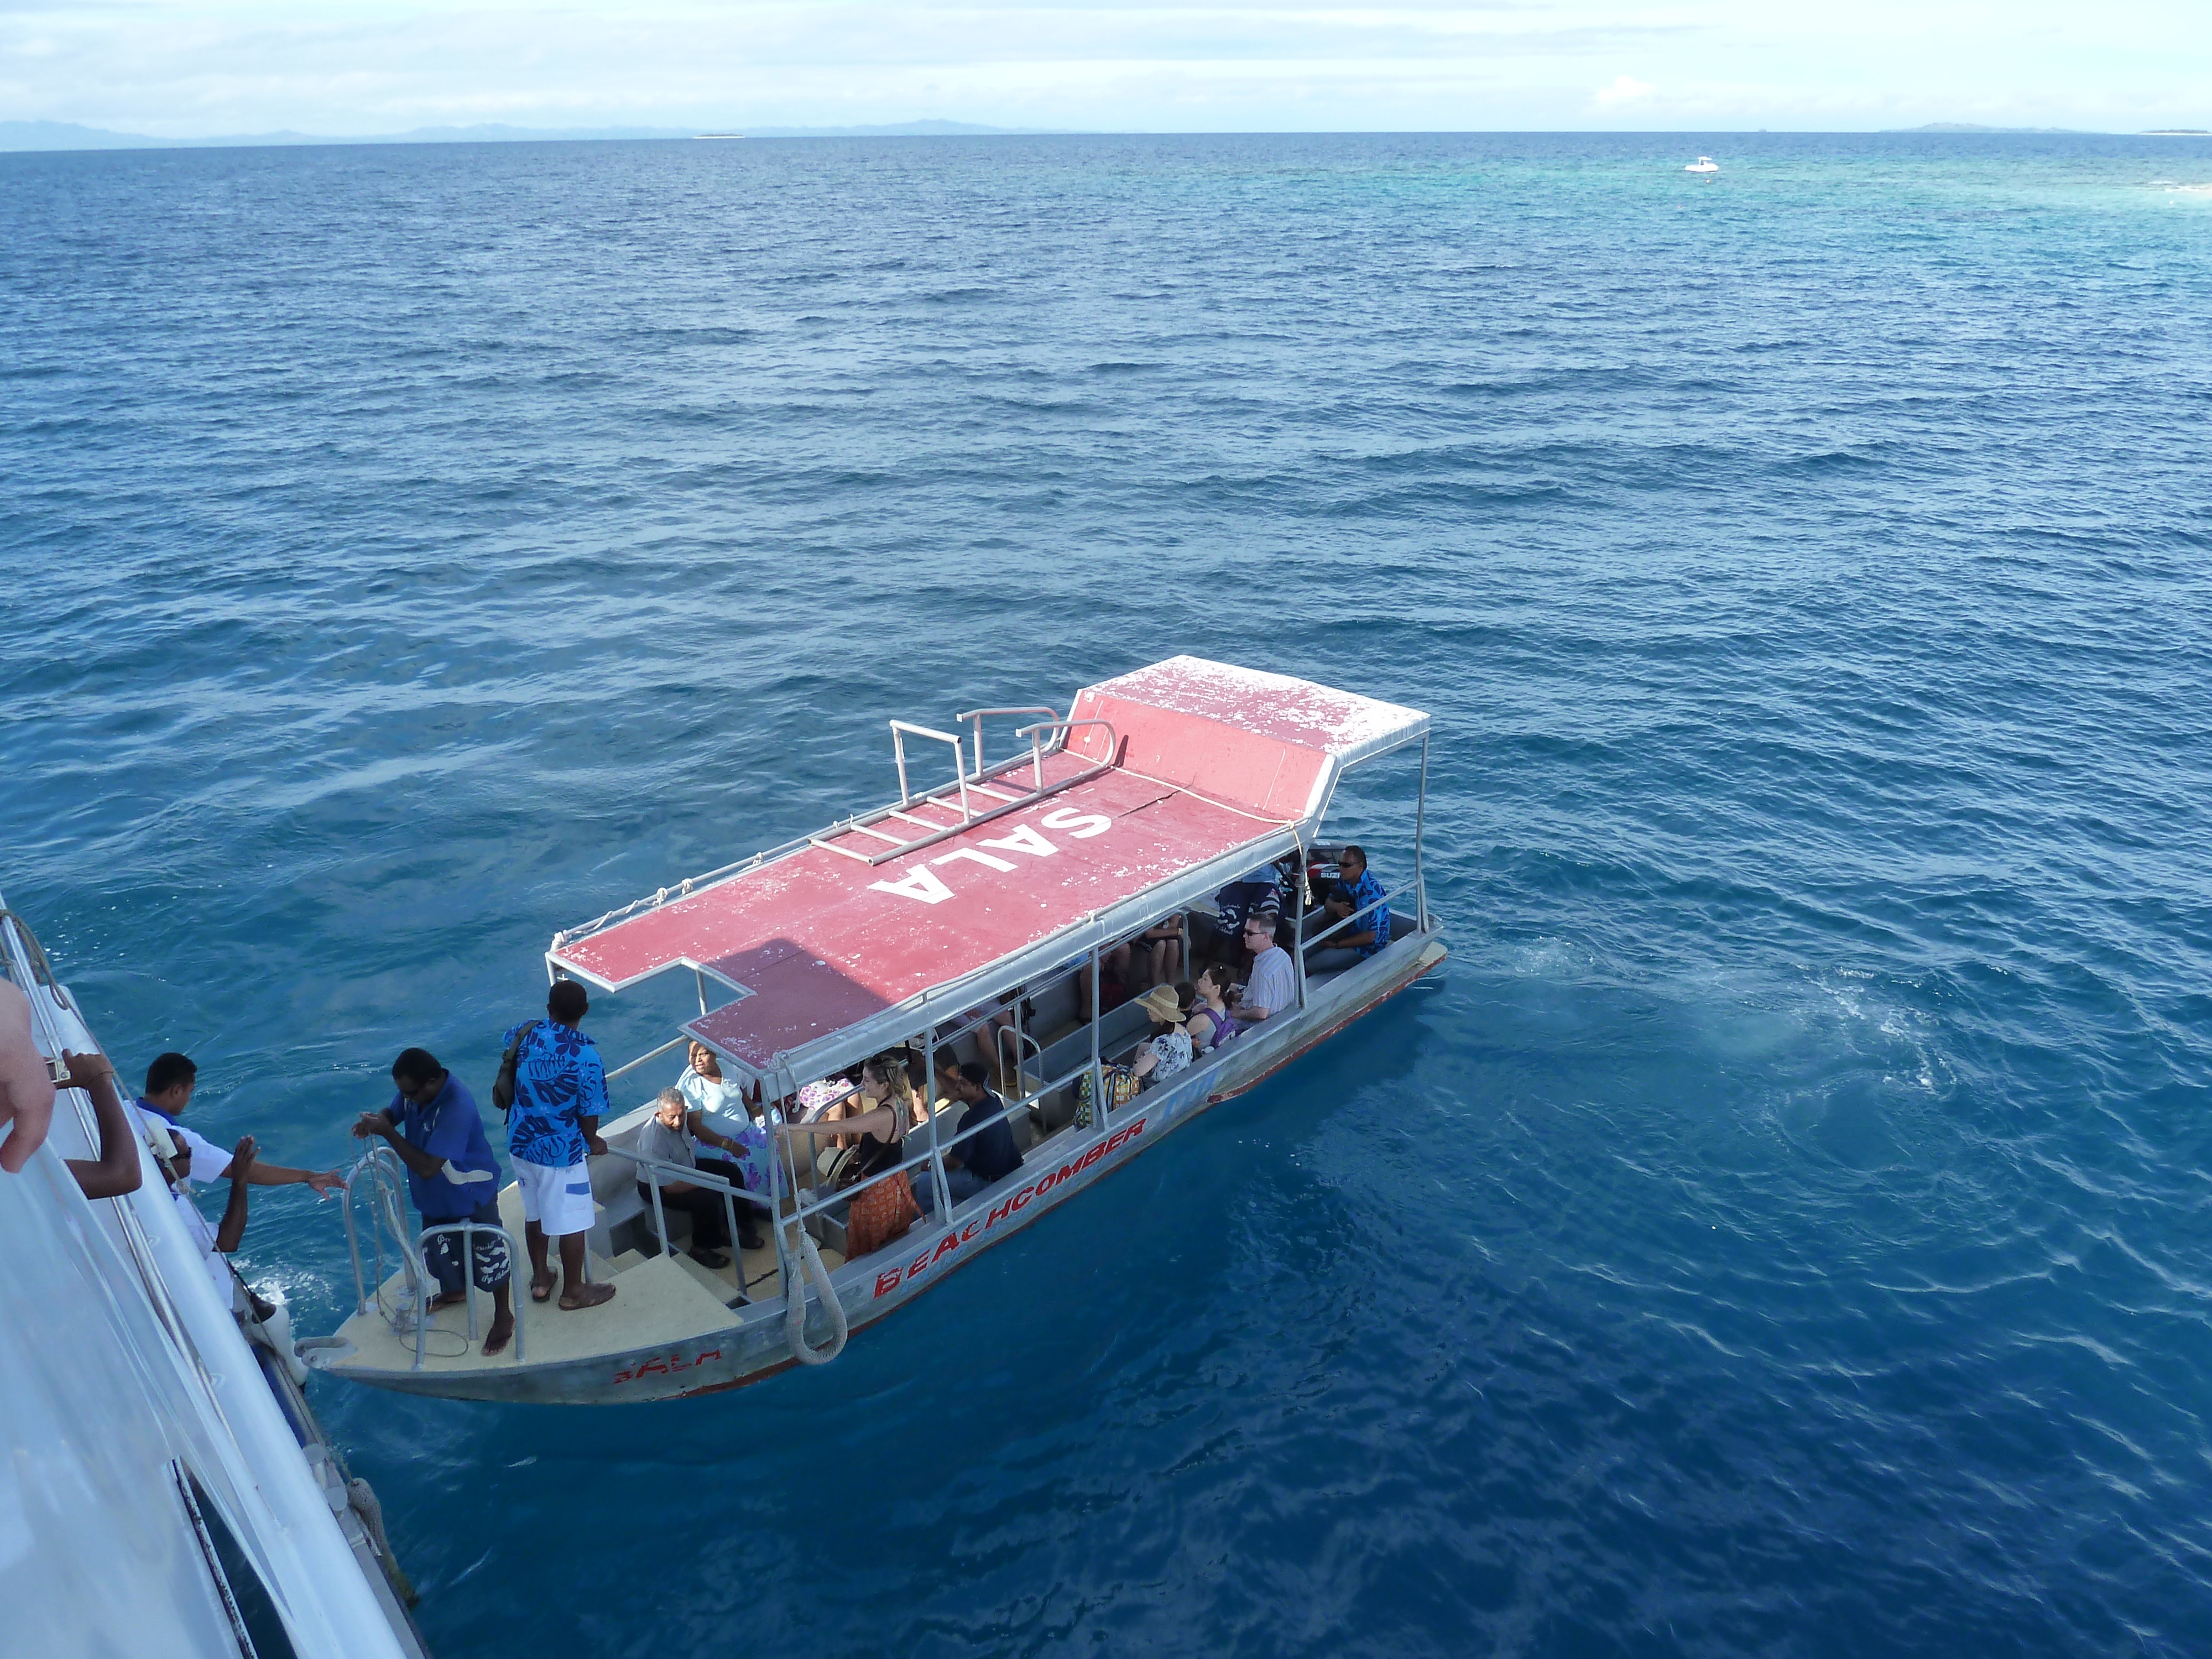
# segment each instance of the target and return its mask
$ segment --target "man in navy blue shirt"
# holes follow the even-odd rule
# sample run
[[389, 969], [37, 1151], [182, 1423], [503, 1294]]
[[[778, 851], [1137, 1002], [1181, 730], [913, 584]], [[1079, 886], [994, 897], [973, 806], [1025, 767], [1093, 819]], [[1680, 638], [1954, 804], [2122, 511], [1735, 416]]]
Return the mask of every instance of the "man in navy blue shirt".
[[1349, 918], [1357, 918], [1306, 954], [1306, 969], [1309, 975], [1334, 972], [1351, 968], [1378, 953], [1390, 943], [1390, 918], [1382, 886], [1368, 866], [1363, 848], [1348, 844], [1339, 855], [1340, 880], [1326, 905], [1326, 920], [1309, 926], [1309, 932], [1320, 932]]
[[[981, 1062], [968, 1061], [942, 1079], [948, 1097], [968, 1104], [953, 1134], [957, 1143], [942, 1155], [951, 1201], [957, 1205], [1021, 1167], [1022, 1160], [1010, 1122], [1002, 1117], [1006, 1107], [1002, 1098], [989, 1087], [990, 1070]], [[934, 1209], [933, 1171], [924, 1170], [913, 1182], [917, 1205], [926, 1212]], [[957, 1138], [982, 1125], [989, 1125], [963, 1141]]]
[[[427, 1228], [464, 1220], [499, 1226], [497, 1165], [471, 1091], [422, 1048], [409, 1048], [392, 1064], [395, 1097], [389, 1109], [362, 1114], [353, 1131], [356, 1137], [384, 1139], [406, 1166], [410, 1194]], [[482, 1347], [486, 1357], [501, 1352], [513, 1335], [510, 1254], [504, 1233], [472, 1233], [468, 1251], [460, 1249], [460, 1234], [440, 1234], [422, 1239], [425, 1264], [439, 1283], [440, 1291], [427, 1305], [434, 1310], [465, 1301], [464, 1270], [471, 1270], [476, 1286], [492, 1294], [495, 1313]]]

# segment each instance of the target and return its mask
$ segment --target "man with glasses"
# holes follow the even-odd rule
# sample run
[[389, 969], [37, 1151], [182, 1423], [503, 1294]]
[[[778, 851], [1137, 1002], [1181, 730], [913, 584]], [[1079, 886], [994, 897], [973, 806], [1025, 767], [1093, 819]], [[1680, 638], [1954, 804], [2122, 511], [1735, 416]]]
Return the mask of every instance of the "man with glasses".
[[[389, 1109], [362, 1114], [351, 1132], [356, 1138], [383, 1138], [405, 1165], [410, 1195], [426, 1227], [465, 1221], [500, 1227], [497, 1165], [471, 1091], [424, 1049], [410, 1047], [392, 1064], [395, 1097]], [[481, 1350], [487, 1358], [501, 1352], [514, 1334], [510, 1254], [504, 1232], [468, 1234], [469, 1249], [463, 1251], [460, 1234], [440, 1234], [422, 1240], [425, 1266], [438, 1282], [439, 1292], [427, 1304], [431, 1311], [460, 1304], [466, 1297], [462, 1273], [471, 1270], [476, 1287], [491, 1293], [495, 1313]]]
[[1377, 954], [1390, 943], [1390, 919], [1382, 886], [1369, 868], [1364, 849], [1356, 844], [1345, 846], [1339, 855], [1340, 880], [1325, 904], [1326, 921], [1321, 923], [1319, 931], [1348, 921], [1348, 924], [1306, 953], [1306, 969], [1309, 975], [1346, 970]]
[[1246, 921], [1242, 942], [1255, 958], [1246, 987], [1231, 1013], [1243, 1025], [1262, 1022], [1294, 1007], [1297, 1000], [1296, 976], [1291, 957], [1276, 941], [1279, 918], [1256, 915]]

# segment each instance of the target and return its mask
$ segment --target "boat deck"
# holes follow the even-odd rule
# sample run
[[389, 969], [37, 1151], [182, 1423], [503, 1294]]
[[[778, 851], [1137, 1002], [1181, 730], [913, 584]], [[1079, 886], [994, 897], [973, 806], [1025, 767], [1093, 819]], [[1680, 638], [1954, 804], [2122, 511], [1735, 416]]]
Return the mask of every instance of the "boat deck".
[[[527, 1261], [516, 1263], [514, 1285], [526, 1304], [521, 1312], [528, 1367], [611, 1356], [730, 1329], [749, 1304], [770, 1304], [780, 1319], [784, 1291], [775, 1252], [771, 1243], [759, 1249], [732, 1253], [730, 1265], [714, 1272], [684, 1255], [652, 1257], [628, 1249], [610, 1261], [592, 1254], [589, 1270], [593, 1281], [614, 1283], [618, 1293], [612, 1301], [591, 1309], [563, 1311], [556, 1298], [540, 1304], [527, 1302]], [[422, 1372], [445, 1373], [520, 1370], [515, 1344], [489, 1359], [481, 1353], [481, 1338], [491, 1318], [490, 1297], [477, 1293], [477, 1340], [468, 1340], [468, 1310], [458, 1304], [430, 1315]], [[318, 1358], [319, 1367], [336, 1373], [414, 1370], [414, 1336], [398, 1334], [383, 1313], [374, 1308], [349, 1318], [336, 1333], [355, 1350], [339, 1358]], [[500, 1194], [501, 1221], [518, 1241], [524, 1235], [519, 1192], [511, 1185]], [[405, 1278], [397, 1270], [378, 1290], [382, 1308], [395, 1306]], [[819, 1254], [832, 1272], [845, 1263], [842, 1255], [824, 1246]]]

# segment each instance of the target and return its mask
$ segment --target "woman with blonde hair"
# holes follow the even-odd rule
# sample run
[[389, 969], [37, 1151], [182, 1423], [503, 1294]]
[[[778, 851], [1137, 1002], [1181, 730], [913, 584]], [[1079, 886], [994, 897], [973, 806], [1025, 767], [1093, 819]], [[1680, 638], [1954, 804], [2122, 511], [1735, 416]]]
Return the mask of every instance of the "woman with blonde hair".
[[897, 1168], [903, 1159], [903, 1140], [917, 1110], [927, 1110], [914, 1086], [906, 1052], [896, 1049], [874, 1057], [863, 1070], [857, 1112], [840, 1118], [799, 1125], [786, 1124], [781, 1132], [788, 1139], [804, 1138], [809, 1162], [817, 1139], [830, 1135], [853, 1142], [853, 1151], [834, 1166], [836, 1185], [858, 1187], [848, 1207], [846, 1258], [857, 1259], [902, 1236], [919, 1215], [908, 1173]]

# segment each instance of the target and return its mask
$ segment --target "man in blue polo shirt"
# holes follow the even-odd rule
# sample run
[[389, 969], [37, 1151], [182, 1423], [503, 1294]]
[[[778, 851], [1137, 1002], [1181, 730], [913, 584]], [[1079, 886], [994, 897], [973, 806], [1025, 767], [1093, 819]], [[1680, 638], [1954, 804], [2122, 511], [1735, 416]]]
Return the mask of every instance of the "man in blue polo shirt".
[[[391, 1069], [396, 1092], [390, 1109], [362, 1114], [352, 1132], [356, 1137], [385, 1139], [407, 1168], [410, 1194], [427, 1228], [464, 1220], [500, 1226], [497, 1166], [472, 1095], [427, 1051], [411, 1047], [400, 1054]], [[434, 1310], [465, 1301], [464, 1271], [472, 1271], [475, 1285], [492, 1294], [495, 1314], [482, 1346], [486, 1357], [501, 1353], [514, 1334], [510, 1254], [504, 1232], [469, 1234], [470, 1249], [462, 1250], [459, 1234], [440, 1234], [422, 1239], [424, 1262], [441, 1288], [428, 1306]]]

